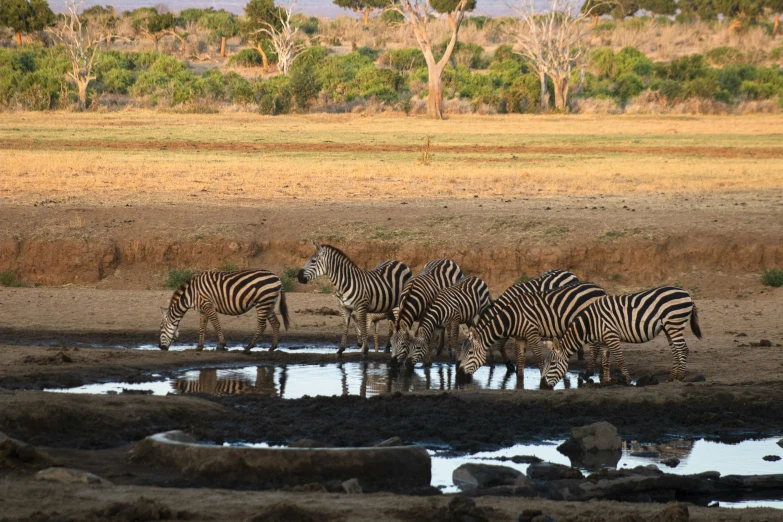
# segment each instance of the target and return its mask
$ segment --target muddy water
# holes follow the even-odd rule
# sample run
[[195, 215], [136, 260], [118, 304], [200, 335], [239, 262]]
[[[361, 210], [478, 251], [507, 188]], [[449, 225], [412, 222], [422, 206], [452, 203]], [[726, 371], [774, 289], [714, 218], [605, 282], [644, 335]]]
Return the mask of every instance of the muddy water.
[[[231, 368], [211, 368], [186, 371], [169, 378], [153, 374], [161, 380], [143, 383], [108, 382], [64, 389], [49, 389], [45, 391], [95, 394], [121, 392], [125, 390], [149, 391], [155, 395], [202, 393], [218, 395], [258, 394], [275, 395], [288, 399], [294, 399], [306, 396], [327, 396], [356, 395], [367, 397], [385, 393], [437, 390], [445, 391], [459, 389], [513, 389], [517, 387], [517, 376], [507, 372], [504, 366], [483, 366], [470, 378], [458, 376], [454, 364], [444, 363], [435, 363], [429, 368], [417, 367], [412, 372], [401, 369], [394, 369], [384, 362], [348, 362], [316, 365], [312, 364], [266, 365]], [[525, 369], [524, 389], [538, 389], [540, 376], [538, 369]], [[557, 388], [576, 386], [578, 378], [575, 372], [567, 375]]]

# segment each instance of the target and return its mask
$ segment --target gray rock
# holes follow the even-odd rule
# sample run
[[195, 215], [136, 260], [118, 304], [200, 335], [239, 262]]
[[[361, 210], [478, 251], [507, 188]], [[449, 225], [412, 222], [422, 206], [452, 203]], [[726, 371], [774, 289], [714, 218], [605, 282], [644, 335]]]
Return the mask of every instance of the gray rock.
[[620, 452], [622, 447], [622, 442], [615, 427], [606, 421], [572, 429], [570, 438], [558, 447], [559, 451], [568, 456], [587, 452], [610, 451]]
[[357, 478], [352, 478], [342, 483], [342, 487], [345, 492], [349, 494], [362, 494], [363, 490]]
[[766, 455], [768, 456], [764, 456], [763, 459], [764, 461], [775, 462], [781, 460], [781, 457], [777, 455]]
[[534, 481], [529, 478], [525, 475], [520, 475], [516, 480], [514, 484], [514, 495], [518, 496], [522, 496], [529, 497], [536, 496], [536, 485]]
[[647, 458], [655, 458], [659, 457], [660, 453], [653, 451], [635, 451], [637, 452], [632, 452], [631, 451], [630, 456], [634, 457]]
[[544, 481], [570, 479], [579, 479], [584, 478], [583, 474], [577, 469], [564, 465], [547, 462], [530, 464], [527, 469], [526, 476], [535, 481]]
[[712, 480], [718, 479], [721, 477], [721, 473], [717, 471], [706, 471], [693, 475], [696, 477]]
[[403, 444], [401, 437], [396, 436], [385, 440], [375, 445], [375, 447], [387, 447], [402, 446]]
[[669, 467], [673, 468], [677, 467], [680, 463], [681, 462], [679, 458], [675, 457], [671, 457], [661, 461], [661, 463]]
[[110, 482], [98, 476], [86, 471], [71, 468], [57, 467], [51, 467], [40, 471], [35, 474], [36, 480], [40, 480], [74, 484], [108, 485], [112, 485]]
[[494, 487], [495, 486], [513, 486], [518, 477], [523, 474], [517, 470], [506, 466], [467, 463], [460, 466], [453, 471], [452, 478], [454, 484], [464, 491]]
[[289, 447], [296, 448], [329, 448], [333, 447], [333, 445], [319, 441], [305, 438], [294, 441], [289, 444]]
[[783, 447], [783, 438], [782, 438], [776, 443], [781, 447]]
[[600, 451], [596, 452], [585, 452], [569, 455], [569, 459], [573, 468], [583, 468], [592, 471], [597, 471], [604, 468], [616, 468], [622, 455], [621, 451]]
[[11, 438], [0, 432], [0, 470], [5, 468], [14, 469], [23, 467], [37, 469], [47, 468], [55, 464], [50, 456], [34, 447], [25, 443]]

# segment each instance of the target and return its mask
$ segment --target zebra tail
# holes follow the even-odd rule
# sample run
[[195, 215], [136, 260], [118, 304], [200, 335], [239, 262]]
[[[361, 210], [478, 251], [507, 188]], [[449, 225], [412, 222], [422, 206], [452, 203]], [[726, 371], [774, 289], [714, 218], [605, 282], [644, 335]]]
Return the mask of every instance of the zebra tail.
[[279, 304], [279, 311], [281, 316], [283, 320], [284, 328], [285, 326], [286, 332], [289, 328], [289, 315], [287, 306], [286, 301], [285, 292], [281, 289], [280, 293]]
[[698, 339], [702, 339], [702, 335], [698, 321], [697, 309], [694, 303], [692, 310], [690, 318], [690, 323], [691, 329], [693, 333]]

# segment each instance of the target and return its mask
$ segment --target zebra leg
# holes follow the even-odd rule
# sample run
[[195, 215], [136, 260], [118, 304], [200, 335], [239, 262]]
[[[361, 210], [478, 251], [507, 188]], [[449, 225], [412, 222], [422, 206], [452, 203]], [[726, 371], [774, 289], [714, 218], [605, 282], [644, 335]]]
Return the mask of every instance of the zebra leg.
[[368, 353], [369, 347], [367, 343], [367, 312], [366, 305], [362, 305], [356, 309], [357, 319], [361, 330], [360, 333], [360, 342], [362, 349], [362, 354], [365, 355]]
[[535, 356], [540, 372], [543, 372], [544, 360], [541, 349], [541, 341], [539, 335], [532, 335], [528, 342]]
[[504, 338], [499, 341], [497, 345], [498, 350], [505, 365], [508, 373], [515, 373], [516, 369], [513, 363], [508, 356], [506, 350], [506, 346], [508, 339]]
[[226, 343], [219, 320], [217, 314], [214, 309], [211, 305], [202, 306], [202, 309], [207, 316], [211, 322], [216, 332], [218, 339], [218, 344], [216, 348], [217, 351], [224, 351]]
[[588, 360], [588, 366], [586, 372], [586, 377], [591, 377], [594, 375], [595, 369], [597, 362], [598, 352], [600, 347], [598, 343], [593, 343], [589, 345], [591, 350], [590, 357]]
[[609, 350], [607, 347], [603, 346], [602, 349], [602, 373], [601, 384], [609, 384], [611, 380]]
[[199, 341], [198, 345], [196, 349], [198, 351], [202, 351], [204, 347], [205, 334], [207, 325], [208, 319], [207, 315], [201, 311], [200, 316], [200, 326]]
[[344, 306], [341, 310], [344, 322], [344, 329], [340, 346], [337, 352], [338, 358], [342, 354], [346, 347], [347, 339], [348, 332], [350, 324], [352, 312]]
[[459, 342], [459, 328], [460, 324], [458, 319], [454, 318], [451, 321], [451, 329], [449, 341], [449, 349], [450, 359], [454, 361]]
[[271, 351], [275, 350], [278, 346], [280, 327], [280, 322], [272, 308], [268, 316], [269, 323], [271, 324], [273, 333], [273, 337], [272, 344], [270, 348], [270, 352]]
[[[247, 345], [244, 349], [245, 352], [249, 352], [252, 348], [256, 346], [258, 340], [264, 332], [266, 325], [267, 316], [269, 313], [269, 307], [261, 306], [256, 306], [257, 316], [257, 326], [254, 335], [250, 340]], [[274, 315], [274, 312], [271, 313]]]
[[526, 354], [527, 340], [523, 338], [521, 339], [517, 338], [519, 339], [515, 339], [516, 344], [517, 360], [517, 376], [518, 382], [524, 378], [524, 374]]
[[378, 322], [380, 321], [375, 321], [373, 322], [374, 332], [374, 352], [377, 354], [379, 350], [379, 341], [378, 326]]
[[626, 380], [626, 384], [630, 385], [631, 381], [631, 377], [627, 369], [624, 359], [623, 353], [621, 348], [619, 338], [611, 338], [613, 339], [607, 340], [607, 344], [612, 354], [617, 360], [617, 364], [619, 368]]
[[387, 340], [387, 343], [384, 350], [385, 353], [390, 353], [391, 351], [391, 337], [393, 333], [394, 323], [393, 319], [388, 321], [389, 325], [389, 328]]
[[664, 330], [672, 352], [673, 362], [672, 369], [670, 374], [669, 381], [678, 380], [683, 380], [685, 376], [685, 371], [688, 353], [688, 349], [683, 334], [683, 329], [671, 327], [667, 328], [665, 325]]

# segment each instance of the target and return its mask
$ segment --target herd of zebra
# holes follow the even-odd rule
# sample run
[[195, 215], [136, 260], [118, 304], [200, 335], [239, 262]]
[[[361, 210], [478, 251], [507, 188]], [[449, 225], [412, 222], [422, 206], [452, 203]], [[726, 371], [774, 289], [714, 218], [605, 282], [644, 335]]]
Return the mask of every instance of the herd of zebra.
[[[516, 370], [519, 377], [523, 375], [527, 345], [531, 347], [541, 373], [541, 388], [553, 388], [567, 372], [570, 356], [584, 357], [583, 346], [590, 345], [587, 374], [594, 372], [599, 350], [602, 356], [602, 383], [610, 380], [610, 355], [614, 357], [627, 382], [632, 382], [619, 343], [645, 343], [664, 331], [672, 352], [671, 380], [683, 380], [688, 352], [683, 333], [688, 322], [697, 339], [701, 337], [696, 308], [689, 293], [677, 287], [665, 286], [627, 295], [608, 295], [599, 285], [580, 281], [572, 272], [552, 270], [524, 283], [514, 284], [493, 301], [485, 282], [475, 276], [465, 277], [457, 263], [445, 258], [427, 263], [421, 273], [414, 276], [406, 265], [396, 260], [382, 262], [371, 270], [363, 270], [338, 248], [313, 241], [315, 251], [297, 275], [298, 282], [305, 284], [322, 276], [329, 277], [340, 303], [344, 326], [338, 356], [345, 350], [351, 320], [355, 317], [359, 343], [365, 355], [368, 351], [368, 327], [374, 325], [375, 352], [378, 352], [378, 322], [389, 321], [389, 343], [385, 346], [393, 364], [431, 362], [433, 339], [441, 339], [435, 353], [440, 354], [448, 336], [449, 352], [458, 362], [458, 371], [470, 375], [486, 362], [488, 350], [497, 348], [511, 372], [515, 366], [505, 352], [506, 342], [513, 337], [516, 343]], [[218, 350], [225, 350], [225, 341], [217, 314], [241, 315], [255, 307], [257, 314], [257, 330], [244, 350], [252, 349], [264, 331], [268, 320], [273, 329], [272, 351], [278, 346], [280, 314], [286, 329], [290, 326], [282, 281], [271, 272], [262, 269], [230, 272], [207, 271], [195, 276], [174, 292], [160, 328], [160, 348], [166, 350], [178, 334], [178, 323], [190, 307], [201, 313], [198, 350], [203, 349], [207, 321], [213, 323], [218, 339]], [[462, 346], [458, 343], [459, 325], [468, 325], [469, 333]], [[541, 348], [544, 339], [552, 340], [550, 353], [544, 358]]]

